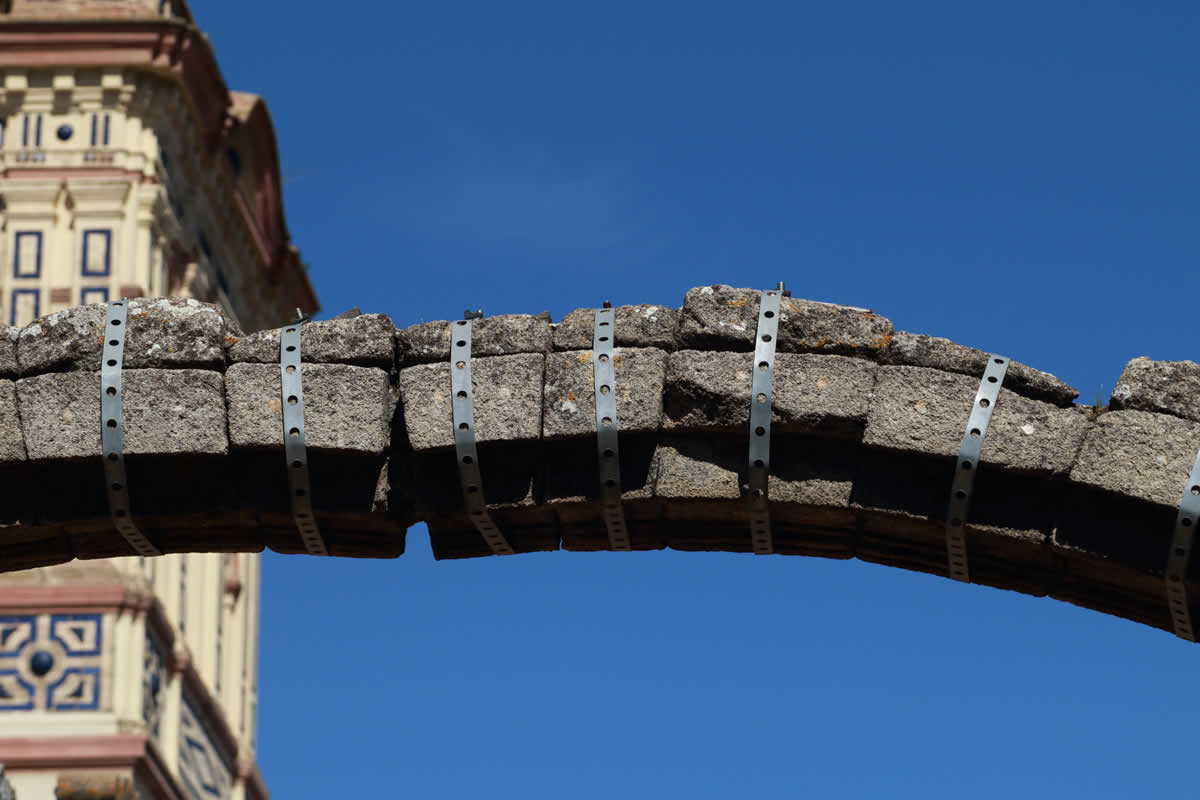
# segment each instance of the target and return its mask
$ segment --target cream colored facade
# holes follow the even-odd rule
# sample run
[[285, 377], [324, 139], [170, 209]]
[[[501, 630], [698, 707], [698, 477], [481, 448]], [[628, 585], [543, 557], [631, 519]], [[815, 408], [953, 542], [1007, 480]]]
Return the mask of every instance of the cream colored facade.
[[0, 707], [0, 753], [7, 761], [7, 773], [19, 799], [52, 798], [60, 776], [81, 774], [124, 775], [139, 785], [141, 797], [226, 798], [233, 800], [266, 796], [255, 762], [258, 621], [260, 597], [259, 554], [176, 554], [148, 560], [135, 557], [72, 564], [4, 575], [0, 587]]
[[[252, 153], [227, 145], [219, 170], [192, 122], [183, 89], [146, 72], [113, 66], [104, 68], [58, 67], [51, 69], [7, 68], [1, 73], [0, 106], [7, 115], [0, 145], [0, 169], [4, 170], [0, 252], [0, 313], [7, 324], [20, 326], [60, 309], [122, 297], [178, 295], [219, 303], [250, 331], [277, 324], [290, 313], [255, 252], [253, 217], [238, 212], [239, 194], [244, 172], [252, 167]], [[254, 96], [234, 95], [231, 117], [253, 108]]]
[[[260, 97], [227, 90], [210, 47], [181, 0], [0, 0], [0, 315], [5, 324], [20, 326], [64, 308], [124, 297], [182, 295], [220, 304], [249, 331], [282, 324], [296, 313], [316, 311], [317, 301], [284, 222], [278, 158], [270, 116]], [[85, 561], [0, 576], [0, 761], [20, 800], [100, 796], [91, 782], [112, 782], [114, 797], [229, 799], [267, 797], [255, 757], [261, 557], [255, 552]]]

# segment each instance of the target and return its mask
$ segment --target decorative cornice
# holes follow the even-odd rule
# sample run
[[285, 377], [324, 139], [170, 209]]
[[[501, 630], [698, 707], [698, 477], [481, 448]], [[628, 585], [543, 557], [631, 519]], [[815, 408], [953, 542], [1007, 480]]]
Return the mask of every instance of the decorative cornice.
[[38, 585], [0, 585], [0, 613], [27, 613], [34, 610], [50, 613], [103, 613], [146, 609], [149, 595], [135, 589], [118, 584], [96, 585], [66, 585], [42, 584]]
[[132, 767], [137, 761], [145, 756], [147, 740], [145, 736], [133, 734], [33, 737], [14, 737], [0, 738], [0, 763], [4, 763], [10, 770]]
[[130, 769], [137, 778], [144, 782], [156, 798], [181, 799], [183, 795], [166, 768], [154, 745], [146, 736], [138, 734], [117, 734], [115, 735], [23, 737], [0, 738], [0, 763], [4, 763], [10, 770], [62, 770]]
[[[121, 178], [141, 184], [155, 184], [159, 182], [155, 175], [147, 175], [138, 170], [117, 167], [101, 166], [92, 167], [46, 167], [40, 168], [18, 167], [7, 167], [0, 171], [0, 180], [8, 180], [19, 181], [23, 184], [39, 179], [104, 178]], [[4, 191], [5, 196], [10, 195], [17, 183], [5, 184]]]
[[[239, 217], [268, 278], [287, 272], [304, 270], [297, 260], [279, 257], [289, 238], [282, 208], [282, 187], [274, 141], [270, 141], [270, 174], [264, 179], [273, 183], [272, 221], [264, 226], [253, 204], [243, 200], [240, 186], [221, 154], [229, 137], [232, 97], [220, 73], [209, 41], [195, 26], [184, 21], [166, 18], [105, 20], [20, 19], [0, 22], [0, 68], [61, 68], [65, 65], [110, 68], [103, 77], [126, 95], [123, 105], [128, 105], [136, 88], [125, 83], [116, 67], [143, 70], [178, 83], [198, 125], [198, 150], [219, 161], [215, 168], [200, 170], [192, 181], [213, 187], [219, 180], [235, 199]], [[320, 308], [306, 275], [296, 274], [277, 281], [286, 305], [298, 305], [308, 314]], [[251, 138], [261, 150], [263, 137], [274, 139], [274, 131], [264, 104], [258, 102], [247, 120]], [[5, 92], [39, 91], [28, 87], [26, 78], [18, 72], [5, 75]], [[2, 177], [17, 177], [17, 173], [5, 173]], [[231, 204], [222, 204], [214, 214]]]
[[124, 214], [122, 206], [131, 186], [128, 181], [115, 178], [104, 180], [78, 178], [66, 180], [67, 188], [74, 203], [76, 215], [120, 215]]
[[187, 87], [187, 98], [199, 117], [206, 141], [213, 145], [219, 140], [229, 99], [229, 91], [221, 76], [209, 41], [193, 24], [165, 18], [157, 20], [16, 20], [0, 23], [0, 67], [54, 67], [66, 64], [96, 66], [140, 67], [173, 76]]
[[35, 213], [39, 216], [57, 213], [53, 207], [62, 188], [62, 182], [54, 176], [45, 181], [16, 183], [4, 186], [4, 196], [7, 213], [24, 212]]

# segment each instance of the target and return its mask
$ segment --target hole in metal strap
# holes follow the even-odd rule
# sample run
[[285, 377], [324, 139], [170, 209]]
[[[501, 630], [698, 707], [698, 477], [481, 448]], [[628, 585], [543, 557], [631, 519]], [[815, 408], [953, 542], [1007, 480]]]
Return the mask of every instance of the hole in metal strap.
[[280, 357], [282, 428], [290, 500], [294, 520], [307, 552], [313, 555], [328, 555], [327, 545], [319, 531], [313, 511], [307, 451], [302, 377], [301, 320], [280, 328]]
[[627, 551], [632, 549], [623, 509], [618, 440], [618, 422], [616, 410], [615, 371], [615, 311], [608, 302], [603, 308], [595, 310], [593, 332], [593, 366], [595, 409], [601, 505], [604, 510], [603, 516], [612, 550]]
[[460, 481], [466, 514], [495, 555], [512, 555], [514, 551], [510, 543], [500, 531], [487, 510], [478, 460], [473, 409], [473, 389], [471, 377], [471, 360], [473, 320], [482, 317], [482, 311], [464, 313], [464, 320], [455, 323], [451, 342], [450, 361], [453, 430]]
[[945, 534], [947, 547], [949, 578], [963, 582], [970, 582], [969, 565], [966, 549], [965, 531], [973, 485], [987, 431], [1008, 367], [1008, 358], [990, 354], [965, 429], [957, 460], [946, 518]]
[[770, 434], [773, 399], [773, 380], [781, 301], [786, 292], [782, 282], [778, 287], [761, 293], [757, 331], [750, 392], [750, 408], [748, 470], [751, 540], [753, 552], [757, 554], [769, 554], [775, 551], [769, 510]]
[[138, 555], [143, 557], [162, 555], [159, 550], [133, 523], [123, 451], [123, 413], [122, 378], [124, 344], [127, 336], [127, 299], [108, 303], [105, 327], [106, 337], [102, 352], [101, 385], [101, 455], [105, 477], [107, 496], [114, 527]]

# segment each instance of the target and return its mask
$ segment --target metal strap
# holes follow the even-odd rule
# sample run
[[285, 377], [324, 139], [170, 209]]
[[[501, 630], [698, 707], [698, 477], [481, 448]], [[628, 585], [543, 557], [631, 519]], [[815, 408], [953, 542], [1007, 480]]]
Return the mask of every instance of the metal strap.
[[987, 365], [968, 420], [958, 455], [947, 513], [946, 538], [950, 578], [964, 582], [970, 582], [964, 531], [969, 508], [974, 479], [979, 463], [981, 451], [995, 405], [1008, 368], [1008, 358], [989, 353]]
[[1177, 518], [1168, 558], [1166, 573], [1166, 583], [1168, 599], [1175, 632], [1181, 638], [1194, 642], [1196, 638], [1191, 620], [1185, 582], [1194, 536], [1194, 527], [1200, 518], [1200, 453], [1198, 453], [1184, 491]]
[[622, 551], [632, 550], [622, 508], [615, 379], [615, 314], [609, 303], [605, 303], [605, 307], [595, 310], [593, 340], [594, 392], [601, 495], [604, 519], [612, 549]]
[[122, 381], [123, 355], [127, 324], [127, 300], [109, 302], [107, 311], [101, 373], [101, 441], [109, 507], [115, 527], [137, 554], [144, 557], [163, 555], [137, 527], [132, 520], [123, 451], [123, 398]]
[[313, 511], [306, 443], [302, 373], [301, 335], [302, 323], [298, 321], [280, 330], [280, 357], [282, 424], [289, 492], [294, 519], [307, 552], [313, 555], [328, 555], [326, 545], [318, 528]]
[[777, 289], [762, 292], [756, 338], [751, 395], [749, 458], [750, 521], [753, 552], [757, 554], [769, 554], [774, 551], [768, 499], [770, 464], [770, 438], [772, 411], [773, 385], [780, 306], [785, 289], [781, 282]]
[[464, 320], [456, 322], [452, 330], [450, 361], [453, 398], [452, 407], [455, 445], [465, 509], [470, 519], [495, 554], [511, 555], [514, 551], [487, 511], [482, 485], [475, 439], [473, 407], [473, 388], [471, 376], [472, 321], [483, 314], [468, 312]]

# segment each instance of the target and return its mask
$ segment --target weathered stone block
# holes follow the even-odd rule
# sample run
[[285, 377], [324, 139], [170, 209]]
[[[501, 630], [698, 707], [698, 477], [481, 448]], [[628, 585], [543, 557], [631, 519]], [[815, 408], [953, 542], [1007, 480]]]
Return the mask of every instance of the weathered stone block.
[[[476, 357], [550, 352], [552, 344], [552, 332], [549, 312], [538, 315], [501, 315], [474, 320], [472, 324], [472, 356]], [[451, 333], [458, 323], [439, 321], [414, 325], [400, 331], [402, 365], [447, 361], [450, 353]]]
[[1111, 407], [1115, 410], [1135, 410], [1165, 413], [1200, 422], [1200, 364], [1189, 361], [1154, 361], [1144, 356], [1129, 361], [1111, 395]]
[[1102, 414], [1091, 428], [1070, 474], [1072, 482], [1125, 496], [1178, 508], [1200, 445], [1200, 424], [1171, 416], [1140, 411], [1121, 411]]
[[[591, 436], [595, 434], [594, 353], [590, 350], [564, 353], [553, 353], [547, 356], [544, 395], [544, 437], [548, 439], [575, 436]], [[617, 348], [613, 360], [616, 381], [611, 390], [615, 392], [618, 430], [622, 433], [654, 431], [659, 428], [662, 416], [663, 382], [667, 355], [661, 350], [645, 348]]]
[[[188, 368], [223, 369], [225, 362], [225, 335], [241, 335], [235, 323], [227, 319], [218, 306], [202, 303], [193, 299], [165, 298], [151, 299], [137, 298], [129, 301], [123, 366], [126, 370], [144, 368]], [[65, 310], [42, 318], [22, 329], [18, 342], [17, 356], [22, 376], [65, 370], [99, 370], [104, 341], [107, 307], [100, 303]]]
[[[920, 540], [933, 543], [944, 568], [946, 563], [944, 526], [955, 468], [954, 461], [909, 456], [904, 452], [864, 448], [857, 458], [853, 504], [864, 511], [864, 530], [914, 545]], [[986, 463], [981, 466], [973, 488], [966, 529], [968, 536], [985, 529], [992, 535], [1041, 544], [1055, 524], [1066, 481], [1060, 478], [1048, 479], [1046, 475], [1008, 471]]]
[[[307, 448], [375, 454], [382, 454], [390, 442], [390, 427], [394, 401], [387, 371], [377, 368], [322, 363], [304, 366], [300, 373], [304, 392], [305, 435]], [[240, 363], [231, 365], [226, 374], [230, 444], [236, 448], [283, 448], [281, 379], [278, 365]]]
[[[395, 328], [390, 317], [384, 314], [365, 314], [355, 317], [308, 322], [302, 326], [300, 349], [303, 362], [341, 364], [347, 364], [391, 370], [395, 359]], [[277, 363], [280, 357], [280, 328], [274, 328], [250, 334], [233, 342], [228, 349], [232, 362]]]
[[0, 328], [0, 378], [16, 378], [19, 373], [17, 358], [17, 343], [21, 329], [16, 327]]
[[[614, 311], [615, 345], [619, 347], [645, 347], [674, 350], [676, 346], [676, 333], [679, 322], [679, 310], [663, 306], [643, 304], [616, 307]], [[554, 329], [554, 349], [559, 351], [570, 350], [584, 350], [592, 347], [595, 316], [595, 309], [579, 309], [569, 313]]]
[[[223, 454], [228, 453], [223, 375], [211, 371], [187, 369], [124, 370], [123, 383], [124, 451], [126, 455]], [[15, 383], [26, 446], [31, 460], [58, 460], [101, 457], [100, 377], [98, 372], [80, 371], [22, 378]]]
[[[978, 379], [921, 367], [879, 367], [863, 443], [876, 447], [934, 457], [953, 457], [957, 455], [979, 385]], [[982, 462], [1015, 470], [1063, 474], [1069, 470], [1080, 447], [1088, 425], [1087, 417], [1079, 409], [1063, 408], [1001, 389], [982, 451]]]
[[[780, 352], [809, 352], [860, 356], [875, 360], [878, 352], [886, 348], [894, 331], [891, 321], [864, 309], [785, 297], [781, 302], [777, 347]], [[700, 350], [754, 350], [758, 322], [760, 291], [717, 285], [692, 289], [687, 292], [681, 314], [679, 347]]]
[[[861, 359], [838, 356], [781, 353], [776, 356], [772, 403], [772, 430], [780, 432], [807, 432], [835, 438], [859, 438], [865, 425], [877, 365]], [[663, 428], [669, 430], [697, 430], [710, 429], [746, 431], [749, 421], [754, 361], [753, 353], [719, 353], [695, 351], [683, 351], [669, 355]]]
[[[540, 448], [539, 457], [553, 467], [546, 470], [543, 497], [545, 503], [557, 506], [561, 520], [563, 511], [561, 507], [568, 504], [587, 504], [594, 508], [596, 521], [601, 519], [601, 482], [598, 468], [599, 456], [594, 438], [549, 442]], [[656, 433], [649, 433], [621, 435], [619, 445], [620, 486], [623, 500], [648, 500], [654, 496], [657, 440]]]
[[[747, 444], [743, 441], [725, 438], [693, 438], [670, 435], [659, 445], [655, 497], [663, 499], [692, 500], [737, 500], [743, 498], [742, 485], [748, 466]], [[841, 508], [848, 507], [852, 489], [852, 476], [847, 459], [826, 446], [814, 443], [811, 447], [794, 446], [773, 448], [772, 469], [768, 485], [768, 494], [772, 502]]]
[[[541, 434], [541, 405], [544, 371], [544, 356], [536, 353], [473, 359], [471, 364], [476, 442], [526, 441], [539, 439]], [[450, 363], [444, 362], [410, 367], [400, 371], [400, 387], [407, 433], [412, 449], [421, 451], [454, 446]]]
[[26, 452], [18, 412], [15, 385], [12, 380], [0, 380], [0, 464], [26, 461]]
[[[879, 351], [879, 361], [884, 364], [928, 367], [982, 378], [990, 353], [957, 344], [947, 339], [899, 331], [893, 335], [888, 346]], [[1020, 394], [1064, 406], [1073, 402], [1079, 392], [1052, 375], [1010, 360], [1004, 386]]]

